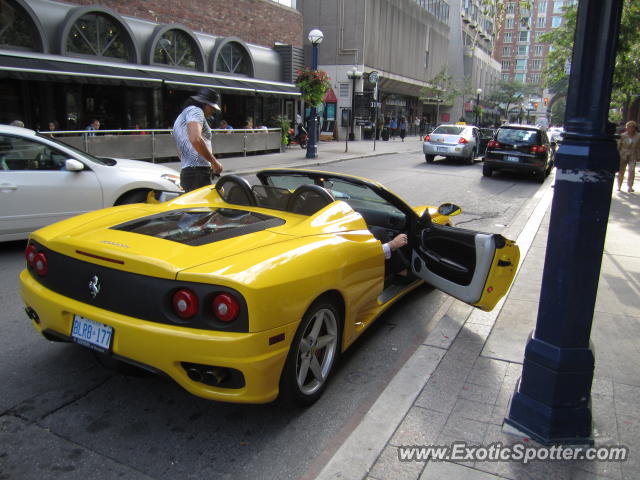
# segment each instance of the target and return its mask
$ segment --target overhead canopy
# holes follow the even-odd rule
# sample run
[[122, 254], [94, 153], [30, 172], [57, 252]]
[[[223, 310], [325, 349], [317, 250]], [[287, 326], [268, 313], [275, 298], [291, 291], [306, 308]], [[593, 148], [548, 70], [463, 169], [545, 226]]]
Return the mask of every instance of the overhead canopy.
[[0, 78], [57, 82], [61, 81], [86, 84], [123, 85], [139, 87], [143, 86], [160, 87], [163, 83], [172, 88], [192, 90], [201, 87], [209, 87], [221, 90], [251, 93], [296, 96], [300, 95], [296, 85], [278, 82], [273, 82], [246, 77], [236, 77], [198, 72], [181, 71], [176, 69], [158, 68], [153, 66], [99, 62], [89, 59], [78, 59], [48, 55], [32, 55], [28, 57], [2, 52], [0, 56]]

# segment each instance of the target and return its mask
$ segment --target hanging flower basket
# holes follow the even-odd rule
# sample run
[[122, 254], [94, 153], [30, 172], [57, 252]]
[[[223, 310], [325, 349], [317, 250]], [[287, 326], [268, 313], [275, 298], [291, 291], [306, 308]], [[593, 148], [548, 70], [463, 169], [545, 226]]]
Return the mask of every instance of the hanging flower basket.
[[321, 70], [314, 70], [306, 67], [296, 71], [297, 76], [295, 83], [300, 90], [304, 101], [312, 106], [316, 106], [322, 103], [326, 92], [331, 86], [327, 73]]

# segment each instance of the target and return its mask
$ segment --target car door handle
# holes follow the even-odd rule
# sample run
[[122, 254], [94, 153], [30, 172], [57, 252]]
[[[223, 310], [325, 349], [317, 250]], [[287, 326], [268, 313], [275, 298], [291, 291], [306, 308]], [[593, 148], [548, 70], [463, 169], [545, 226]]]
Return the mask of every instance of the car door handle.
[[7, 183], [4, 183], [0, 184], [0, 191], [12, 191], [17, 190], [17, 186], [13, 184]]

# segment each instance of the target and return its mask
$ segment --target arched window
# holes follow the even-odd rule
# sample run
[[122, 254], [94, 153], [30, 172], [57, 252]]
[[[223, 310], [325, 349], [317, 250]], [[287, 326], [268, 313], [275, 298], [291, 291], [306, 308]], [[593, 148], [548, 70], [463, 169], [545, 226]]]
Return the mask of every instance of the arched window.
[[0, 46], [4, 47], [35, 50], [37, 45], [41, 44], [36, 32], [33, 22], [26, 12], [18, 5], [14, 2], [6, 0], [0, 0]]
[[153, 62], [166, 65], [196, 70], [198, 69], [197, 54], [197, 49], [192, 39], [183, 31], [176, 29], [166, 30], [156, 43], [153, 53]]
[[119, 59], [127, 61], [131, 60], [130, 41], [129, 36], [119, 24], [108, 16], [100, 13], [89, 13], [80, 17], [72, 26], [67, 37], [66, 51], [71, 54], [88, 55], [100, 57], [107, 57], [110, 59]]
[[251, 69], [251, 61], [247, 52], [241, 45], [235, 42], [230, 42], [221, 47], [216, 60], [216, 64], [215, 68], [217, 72], [223, 72], [250, 76], [252, 74]]

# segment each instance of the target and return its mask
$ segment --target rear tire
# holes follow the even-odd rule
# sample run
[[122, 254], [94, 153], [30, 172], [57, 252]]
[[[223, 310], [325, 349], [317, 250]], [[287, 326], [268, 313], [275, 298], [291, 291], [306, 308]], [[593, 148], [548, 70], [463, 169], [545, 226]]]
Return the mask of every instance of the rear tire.
[[147, 198], [148, 192], [141, 190], [132, 191], [125, 194], [118, 199], [115, 204], [116, 206], [121, 205], [139, 203], [145, 203]]
[[328, 297], [321, 297], [312, 304], [304, 315], [293, 339], [290, 348], [280, 381], [280, 392], [279, 399], [288, 405], [309, 406], [318, 400], [322, 394], [337, 362], [340, 350], [342, 327], [342, 320], [338, 308]]
[[427, 163], [433, 163], [435, 158], [435, 155], [433, 155], [425, 154], [425, 159]]
[[493, 172], [493, 169], [487, 165], [486, 164], [484, 165], [482, 170], [483, 176], [487, 177], [491, 177]]

